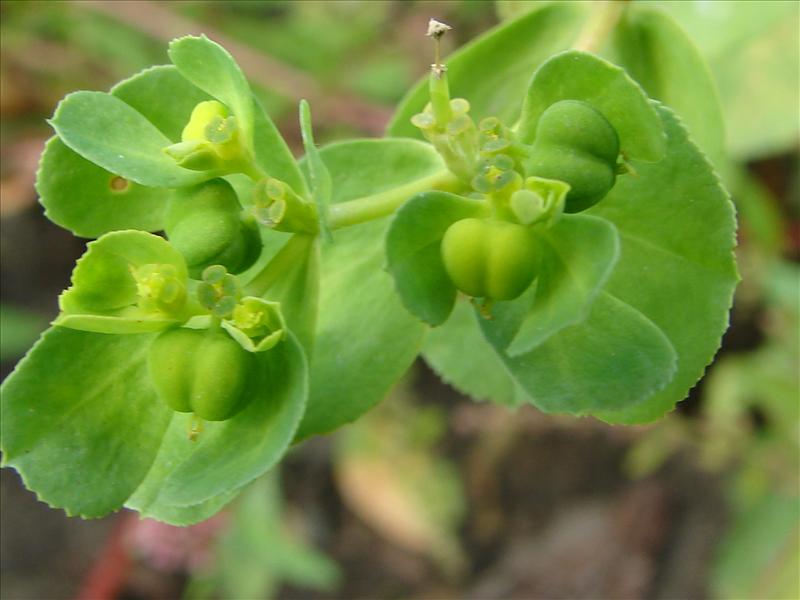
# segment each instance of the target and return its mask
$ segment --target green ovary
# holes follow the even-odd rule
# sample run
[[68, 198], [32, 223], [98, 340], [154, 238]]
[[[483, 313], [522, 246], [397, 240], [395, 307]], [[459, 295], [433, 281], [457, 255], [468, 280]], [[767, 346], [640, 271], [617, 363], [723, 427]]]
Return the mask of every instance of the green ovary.
[[537, 275], [539, 265], [536, 241], [530, 229], [521, 225], [500, 220], [468, 218], [458, 221], [449, 227], [442, 240], [442, 256], [445, 268], [454, 285], [461, 291], [470, 296], [502, 301], [515, 299], [528, 288]]
[[192, 412], [202, 419], [210, 421], [223, 421], [232, 417], [245, 407], [248, 398], [247, 385], [253, 370], [253, 355], [243, 349], [240, 345], [224, 332], [176, 328], [163, 333], [152, 343], [148, 359], [150, 374], [159, 397], [176, 412]]
[[585, 210], [598, 202], [607, 195], [615, 183], [619, 145], [619, 140], [615, 130], [605, 117], [588, 103], [575, 100], [564, 100], [551, 105], [541, 116], [537, 127], [535, 140], [524, 166], [526, 175], [563, 181], [570, 185], [570, 190], [566, 197], [565, 212], [573, 213]]
[[171, 200], [167, 210], [165, 231], [170, 242], [185, 258], [190, 275], [197, 279], [206, 267], [217, 264], [223, 266], [231, 273], [240, 273], [252, 265], [261, 253], [261, 241], [257, 224], [253, 218], [243, 213], [235, 193], [229, 184], [223, 180], [216, 179], [178, 194]]

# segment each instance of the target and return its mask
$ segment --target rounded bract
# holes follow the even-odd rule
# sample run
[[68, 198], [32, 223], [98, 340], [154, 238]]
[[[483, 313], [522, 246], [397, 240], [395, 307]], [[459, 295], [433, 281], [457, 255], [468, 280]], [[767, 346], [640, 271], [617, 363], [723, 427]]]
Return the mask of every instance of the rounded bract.
[[202, 419], [210, 421], [222, 421], [231, 418], [246, 405], [248, 397], [247, 388], [253, 369], [253, 355], [245, 350], [224, 331], [214, 331], [177, 328], [162, 333], [151, 345], [148, 358], [149, 370], [158, 395], [169, 407], [178, 412], [192, 412]]
[[615, 129], [601, 113], [586, 102], [575, 100], [562, 100], [551, 105], [541, 116], [537, 125], [535, 140], [529, 156], [524, 165], [526, 175], [559, 180], [568, 183], [571, 188], [566, 198], [565, 211], [572, 213], [584, 210], [595, 204], [608, 194], [615, 182], [619, 147], [619, 139]]
[[530, 228], [514, 223], [492, 219], [467, 218], [456, 222], [447, 229], [442, 241], [442, 256], [445, 268], [454, 285], [461, 291], [470, 296], [502, 301], [515, 299], [528, 288], [538, 273], [539, 263], [536, 239]]
[[197, 279], [206, 267], [217, 264], [224, 266], [230, 273], [240, 273], [252, 265], [258, 257], [261, 249], [261, 240], [258, 226], [253, 217], [243, 212], [233, 189], [225, 180], [216, 179], [180, 192], [171, 199], [166, 213], [165, 228], [169, 241], [185, 258], [191, 277]]

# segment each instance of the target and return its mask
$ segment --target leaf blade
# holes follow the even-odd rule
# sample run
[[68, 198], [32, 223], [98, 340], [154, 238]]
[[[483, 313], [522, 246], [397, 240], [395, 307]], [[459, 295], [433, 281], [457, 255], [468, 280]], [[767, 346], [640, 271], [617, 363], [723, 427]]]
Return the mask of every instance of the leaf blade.
[[[328, 432], [358, 417], [381, 400], [412, 363], [422, 343], [425, 327], [404, 309], [396, 295], [391, 277], [383, 269], [385, 259], [383, 241], [389, 219], [385, 218], [355, 227], [336, 230], [335, 242], [322, 245], [319, 317], [311, 367], [311, 390], [308, 407], [297, 434], [297, 439]], [[441, 160], [429, 145], [411, 140], [355, 140], [347, 142], [335, 143], [320, 150], [333, 179], [333, 204], [377, 193], [417, 180], [424, 179], [442, 170]]]
[[145, 358], [153, 334], [114, 336], [52, 327], [2, 385], [2, 444], [5, 462], [18, 470], [29, 488], [50, 505], [64, 509], [71, 515], [98, 517], [118, 509], [143, 479], [150, 467], [172, 411], [158, 402], [149, 383]]
[[106, 170], [145, 186], [166, 188], [192, 185], [210, 178], [206, 174], [187, 170], [178, 166], [162, 149], [173, 143], [141, 114], [119, 98], [102, 92], [79, 91], [69, 94], [58, 105], [51, 123], [61, 140], [70, 148], [85, 158]]
[[739, 278], [734, 257], [736, 223], [733, 205], [709, 162], [691, 141], [685, 128], [670, 109], [661, 106], [658, 110], [670, 136], [666, 158], [658, 164], [636, 164], [639, 177], [623, 178], [606, 199], [588, 211], [616, 223], [622, 240], [622, 255], [606, 289], [611, 294], [642, 312], [668, 336], [679, 355], [679, 367], [674, 380], [664, 389], [631, 411], [612, 411], [599, 415], [603, 420], [627, 424], [653, 421], [673, 408], [676, 402], [682, 400], [712, 360], [728, 324], [728, 314]]
[[168, 52], [169, 57], [184, 77], [199, 88], [228, 106], [239, 121], [239, 126], [244, 133], [249, 147], [253, 146], [253, 128], [254, 120], [252, 96], [248, 82], [238, 65], [228, 51], [202, 34], [201, 36], [187, 36], [173, 40], [169, 45]]
[[534, 141], [538, 119], [550, 105], [561, 100], [569, 99], [585, 101], [602, 113], [614, 127], [619, 137], [621, 152], [629, 158], [652, 162], [660, 160], [665, 151], [666, 139], [658, 114], [642, 89], [623, 69], [595, 55], [581, 51], [569, 50], [549, 59], [539, 67], [534, 75], [524, 101], [519, 130], [520, 139], [529, 143]]
[[614, 226], [610, 222], [585, 215], [564, 215], [554, 227], [540, 232], [539, 238], [543, 251], [541, 270], [537, 279], [532, 301], [524, 295], [519, 301], [497, 304], [493, 310], [494, 320], [486, 323], [484, 329], [491, 334], [492, 338], [512, 356], [522, 354], [534, 348], [559, 331], [586, 318], [593, 302], [613, 270], [619, 256], [619, 240]]
[[623, 410], [637, 404], [666, 385], [675, 373], [677, 356], [669, 340], [662, 331], [638, 311], [608, 294], [603, 293], [596, 299], [586, 320], [563, 330], [529, 352], [511, 357], [495, 345], [495, 349], [511, 374], [528, 396], [527, 400], [543, 411], [578, 415], [595, 414], [599, 411], [613, 409]]

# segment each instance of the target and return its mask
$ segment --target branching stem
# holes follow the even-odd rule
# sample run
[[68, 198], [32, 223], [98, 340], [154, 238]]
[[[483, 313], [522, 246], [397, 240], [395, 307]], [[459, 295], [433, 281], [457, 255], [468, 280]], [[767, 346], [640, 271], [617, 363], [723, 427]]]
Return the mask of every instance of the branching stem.
[[404, 202], [416, 193], [436, 189], [442, 190], [451, 189], [458, 185], [460, 180], [448, 170], [442, 170], [431, 175], [379, 193], [340, 203], [330, 205], [328, 222], [331, 230], [337, 229], [366, 222], [387, 216], [393, 212]]

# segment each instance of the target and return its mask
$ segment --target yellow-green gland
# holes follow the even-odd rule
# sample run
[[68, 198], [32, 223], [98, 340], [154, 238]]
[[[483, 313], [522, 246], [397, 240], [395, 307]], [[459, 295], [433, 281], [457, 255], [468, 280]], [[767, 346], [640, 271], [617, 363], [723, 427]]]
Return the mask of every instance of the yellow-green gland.
[[458, 289], [469, 296], [501, 301], [511, 300], [519, 296], [527, 289], [538, 274], [539, 264], [537, 245], [534, 235], [528, 227], [513, 223], [494, 219], [467, 218], [456, 222], [447, 229], [442, 241], [442, 257], [447, 274]]
[[615, 183], [619, 144], [617, 132], [604, 116], [588, 103], [575, 100], [564, 100], [555, 103], [545, 110], [538, 122], [534, 144], [524, 165], [526, 176], [534, 176], [566, 182], [571, 186], [565, 204], [565, 212], [573, 213], [585, 210], [598, 202], [607, 195]]
[[153, 343], [149, 352], [148, 362], [151, 378], [159, 396], [169, 407], [178, 412], [192, 412], [202, 419], [210, 421], [223, 421], [232, 417], [246, 406], [248, 398], [248, 383], [253, 372], [253, 355], [245, 350], [224, 331], [195, 330], [186, 328], [177, 328], [162, 333]]

